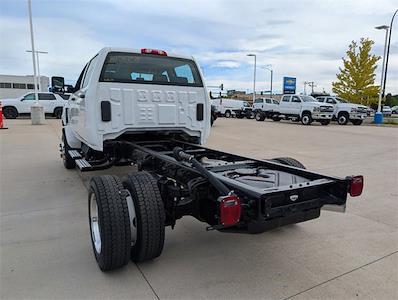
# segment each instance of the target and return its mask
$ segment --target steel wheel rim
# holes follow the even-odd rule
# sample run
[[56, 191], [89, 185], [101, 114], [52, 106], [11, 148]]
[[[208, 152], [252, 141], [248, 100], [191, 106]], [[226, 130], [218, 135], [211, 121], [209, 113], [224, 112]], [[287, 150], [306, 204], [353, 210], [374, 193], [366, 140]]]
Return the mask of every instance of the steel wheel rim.
[[129, 191], [127, 191], [126, 201], [127, 201], [129, 216], [130, 223], [131, 237], [131, 246], [133, 246], [136, 244], [137, 240], [137, 216], [136, 214], [134, 202], [132, 197]]
[[91, 236], [95, 249], [98, 254], [101, 253], [101, 244], [100, 227], [99, 222], [98, 207], [95, 194], [93, 193], [92, 192], [90, 199], [90, 218]]
[[308, 124], [309, 121], [309, 117], [307, 116], [303, 116], [303, 122], [304, 124]]
[[260, 114], [256, 114], [256, 116], [255, 117], [258, 122], [260, 119]]
[[339, 121], [340, 124], [344, 124], [346, 120], [345, 116], [340, 116]]

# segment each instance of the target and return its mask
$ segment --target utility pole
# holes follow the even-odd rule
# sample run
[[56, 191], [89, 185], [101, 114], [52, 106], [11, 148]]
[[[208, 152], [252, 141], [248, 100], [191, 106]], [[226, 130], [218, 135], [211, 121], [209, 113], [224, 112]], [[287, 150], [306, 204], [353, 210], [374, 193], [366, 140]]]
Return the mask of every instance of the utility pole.
[[253, 86], [253, 98], [252, 100], [254, 105], [256, 94], [255, 88], [256, 86], [256, 54], [247, 54], [247, 56], [251, 56], [254, 57], [254, 69]]

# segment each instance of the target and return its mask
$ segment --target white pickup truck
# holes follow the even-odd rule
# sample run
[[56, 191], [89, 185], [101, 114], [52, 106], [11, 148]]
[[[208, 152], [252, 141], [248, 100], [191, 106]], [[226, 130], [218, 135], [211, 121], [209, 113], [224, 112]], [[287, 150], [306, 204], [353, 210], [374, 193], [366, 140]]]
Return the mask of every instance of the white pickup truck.
[[350, 121], [355, 125], [362, 125], [363, 121], [367, 116], [367, 108], [366, 106], [350, 103], [346, 100], [339, 97], [329, 96], [320, 96], [316, 98], [320, 103], [326, 103], [334, 106], [333, 119], [337, 120], [338, 124], [342, 125], [346, 125]]
[[253, 111], [256, 121], [264, 121], [267, 117], [271, 116], [273, 112], [277, 109], [279, 105], [278, 101], [271, 98], [256, 98], [254, 102], [253, 107]]
[[275, 121], [279, 121], [282, 119], [290, 119], [293, 121], [300, 121], [304, 125], [310, 125], [314, 121], [320, 122], [323, 125], [328, 125], [333, 117], [333, 113], [334, 109], [332, 105], [319, 103], [314, 97], [310, 96], [291, 94], [293, 95], [283, 95], [280, 103], [270, 117]]
[[[31, 110], [31, 106], [36, 103], [35, 98], [35, 94], [30, 92], [18, 98], [10, 99], [2, 99], [1, 101], [3, 108], [3, 114], [5, 118], [10, 119], [14, 119], [21, 115], [30, 114]], [[60, 95], [54, 93], [48, 92], [38, 92], [39, 104], [43, 106], [45, 114], [50, 114], [55, 117], [61, 118], [62, 112], [63, 107], [66, 102]]]

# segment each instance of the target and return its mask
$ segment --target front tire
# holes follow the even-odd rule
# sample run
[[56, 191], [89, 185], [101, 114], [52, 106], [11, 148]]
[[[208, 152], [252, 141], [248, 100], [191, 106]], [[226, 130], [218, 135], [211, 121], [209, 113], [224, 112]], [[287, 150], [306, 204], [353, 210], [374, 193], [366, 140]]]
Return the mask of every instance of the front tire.
[[4, 107], [3, 110], [3, 116], [7, 119], [16, 119], [18, 116], [18, 112], [16, 108], [12, 107]]
[[119, 178], [115, 176], [105, 175], [91, 178], [88, 200], [90, 229], [92, 245], [95, 257], [99, 266], [102, 271], [107, 271], [119, 268], [127, 264], [129, 260], [131, 245], [131, 234], [128, 208], [126, 198], [126, 193]]
[[228, 118], [230, 118], [232, 115], [230, 111], [228, 109], [225, 113], [225, 117]]
[[136, 238], [131, 247], [131, 259], [135, 262], [140, 262], [158, 257], [161, 253], [163, 249], [165, 233], [165, 213], [163, 203], [156, 180], [147, 172], [137, 172], [129, 175], [123, 179], [123, 185], [128, 191], [132, 203], [133, 203], [135, 209], [136, 221], [132, 220], [133, 224], [132, 230], [136, 232]]
[[304, 125], [311, 125], [312, 121], [313, 123], [312, 117], [310, 113], [304, 113], [301, 118], [301, 123]]
[[59, 107], [55, 108], [53, 115], [55, 117], [58, 119], [61, 119], [62, 115], [62, 107]]
[[348, 114], [344, 113], [342, 113], [338, 115], [337, 121], [339, 125], [346, 125], [348, 122], [349, 118]]

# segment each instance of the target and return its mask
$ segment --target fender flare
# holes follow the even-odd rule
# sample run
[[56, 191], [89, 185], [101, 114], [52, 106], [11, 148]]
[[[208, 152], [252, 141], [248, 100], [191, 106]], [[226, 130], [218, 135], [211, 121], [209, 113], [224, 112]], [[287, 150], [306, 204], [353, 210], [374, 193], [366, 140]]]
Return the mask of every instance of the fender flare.
[[72, 129], [70, 125], [68, 125], [63, 128], [63, 131], [68, 145], [72, 148], [80, 149], [82, 144], [80, 140], [76, 138], [75, 134], [74, 134]]

